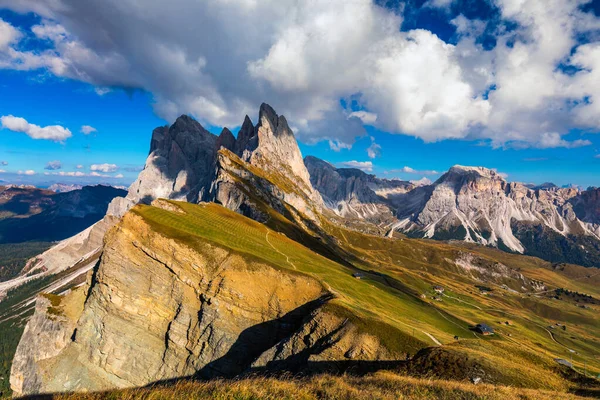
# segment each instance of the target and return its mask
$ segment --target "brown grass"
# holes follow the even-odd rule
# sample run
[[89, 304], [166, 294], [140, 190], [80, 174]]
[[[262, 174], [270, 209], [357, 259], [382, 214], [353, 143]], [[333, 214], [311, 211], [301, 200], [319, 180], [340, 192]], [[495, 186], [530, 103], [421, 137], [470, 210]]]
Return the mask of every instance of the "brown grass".
[[256, 400], [261, 399], [271, 400], [288, 399], [308, 400], [317, 399], [334, 400], [355, 399], [360, 400], [423, 399], [472, 400], [476, 399], [495, 400], [510, 400], [582, 399], [572, 394], [482, 384], [476, 385], [469, 383], [407, 377], [390, 372], [379, 372], [365, 377], [335, 376], [325, 375], [301, 379], [251, 378], [235, 380], [218, 380], [206, 382], [181, 381], [172, 385], [159, 385], [149, 388], [130, 389], [118, 391], [99, 393], [58, 395], [53, 397], [58, 400], [137, 399], [157, 400], [170, 399]]

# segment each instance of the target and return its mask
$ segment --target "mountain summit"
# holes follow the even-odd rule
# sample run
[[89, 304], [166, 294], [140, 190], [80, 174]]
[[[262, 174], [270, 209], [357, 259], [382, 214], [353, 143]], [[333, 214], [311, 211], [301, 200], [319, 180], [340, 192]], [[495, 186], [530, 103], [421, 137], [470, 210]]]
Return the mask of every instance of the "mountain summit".
[[[169, 127], [160, 127], [155, 129], [152, 135], [150, 151], [143, 170], [136, 181], [131, 185], [127, 197], [114, 200], [108, 213], [120, 217], [135, 204], [142, 203], [148, 204], [155, 199], [162, 198], [187, 201], [194, 203], [202, 201], [216, 201], [229, 205], [233, 210], [251, 213], [256, 208], [251, 199], [241, 200], [242, 194], [222, 193], [226, 185], [221, 185], [226, 170], [230, 174], [236, 174], [232, 165], [232, 160], [238, 159], [251, 166], [257, 167], [273, 176], [278, 176], [290, 183], [284, 191], [289, 201], [310, 216], [314, 216], [312, 208], [321, 206], [322, 201], [318, 192], [313, 189], [296, 140], [284, 116], [279, 116], [270, 105], [263, 103], [260, 108], [258, 125], [254, 126], [250, 118], [246, 116], [236, 139], [228, 128], [224, 128], [218, 137], [203, 128], [201, 124], [189, 116], [182, 115]], [[245, 171], [251, 175], [253, 171]]]

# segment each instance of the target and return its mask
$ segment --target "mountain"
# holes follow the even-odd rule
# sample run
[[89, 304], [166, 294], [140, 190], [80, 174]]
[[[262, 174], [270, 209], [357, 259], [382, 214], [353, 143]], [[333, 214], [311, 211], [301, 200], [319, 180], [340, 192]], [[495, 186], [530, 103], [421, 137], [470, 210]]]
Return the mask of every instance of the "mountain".
[[[255, 127], [247, 115], [236, 139], [226, 127], [218, 137], [205, 130], [198, 122], [185, 115], [178, 118], [172, 126], [155, 129], [152, 136], [150, 152], [143, 171], [131, 186], [125, 199], [117, 199], [108, 210], [110, 214], [121, 216], [132, 206], [138, 203], [149, 204], [153, 199], [162, 198], [192, 202], [215, 201], [248, 215], [260, 214], [260, 202], [249, 193], [260, 189], [260, 200], [265, 201], [282, 212], [284, 207], [281, 201], [293, 206], [314, 220], [322, 201], [319, 193], [312, 188], [297, 142], [284, 117], [279, 115], [267, 104], [262, 104], [259, 111], [259, 121]], [[264, 172], [268, 170], [270, 182], [252, 168], [259, 168]], [[273, 187], [273, 181], [279, 184], [279, 188]], [[244, 181], [250, 182], [252, 186], [244, 185]]]
[[74, 235], [89, 227], [104, 217], [109, 204], [115, 197], [122, 196], [125, 191], [108, 186], [97, 185], [99, 186], [87, 186], [77, 190], [61, 193], [41, 189], [33, 188], [0, 187], [0, 243], [19, 243], [29, 241], [58, 241]]
[[53, 184], [48, 187], [48, 190], [53, 191], [59, 193], [82, 189], [82, 185], [73, 184], [69, 184], [55, 183], [57, 184]]
[[[419, 188], [397, 199], [398, 208], [397, 213], [399, 222], [393, 227], [412, 236], [442, 239], [454, 239], [494, 246], [521, 253], [533, 254], [537, 251], [532, 242], [543, 243], [545, 235], [553, 235], [552, 242], [557, 237], [569, 238], [574, 242], [565, 246], [576, 252], [582, 241], [597, 243], [600, 238], [600, 225], [590, 216], [594, 207], [594, 197], [587, 192], [582, 193], [575, 189], [562, 189], [554, 187], [533, 190], [519, 183], [509, 183], [495, 171], [483, 168], [454, 166], [432, 185]], [[595, 250], [593, 255], [581, 263], [585, 265], [598, 265], [600, 253]], [[574, 261], [566, 255], [551, 261]], [[598, 249], [598, 244], [592, 248]]]
[[363, 219], [374, 223], [389, 222], [394, 219], [394, 211], [390, 204], [390, 198], [396, 195], [405, 193], [417, 187], [409, 182], [397, 180], [391, 180], [381, 179], [357, 169], [349, 168], [337, 168], [327, 162], [312, 156], [307, 156], [304, 161], [310, 176], [312, 186], [319, 191], [328, 207], [341, 217]]
[[[146, 166], [124, 197], [113, 199], [103, 220], [31, 260], [27, 273], [0, 285], [0, 330], [10, 362], [10, 384], [16, 396], [69, 391], [98, 391], [177, 382], [182, 379], [236, 378], [249, 374], [290, 376], [320, 373], [362, 375], [385, 369], [392, 374], [425, 376], [448, 380], [475, 381], [504, 387], [552, 390], [559, 396], [571, 391], [598, 388], [578, 370], [600, 372], [600, 348], [589, 344], [600, 340], [598, 321], [600, 274], [595, 270], [567, 264], [558, 264], [462, 242], [443, 243], [397, 235], [373, 235], [397, 228], [423, 232], [420, 221], [441, 217], [454, 230], [453, 221], [443, 212], [468, 215], [469, 204], [491, 219], [495, 208], [514, 203], [517, 190], [492, 171], [479, 168], [455, 167], [434, 184], [417, 187], [408, 182], [380, 179], [354, 169], [339, 169], [310, 156], [304, 160], [285, 118], [263, 103], [256, 125], [246, 116], [237, 138], [226, 128], [216, 137], [191, 118], [183, 115], [172, 125], [154, 130]], [[553, 192], [524, 192], [534, 210], [549, 195], [555, 211], [559, 200], [593, 226], [597, 194], [575, 192], [571, 197]], [[565, 352], [564, 342], [577, 354], [574, 371], [554, 361]], [[482, 336], [474, 326], [482, 322], [494, 327], [496, 336]], [[407, 218], [412, 225], [396, 225]]]
[[573, 262], [587, 266], [600, 266], [600, 234], [598, 189], [591, 188], [584, 192], [574, 188], [560, 188], [550, 183], [531, 188], [521, 183], [509, 183], [494, 170], [478, 167], [454, 166], [433, 184], [417, 186], [406, 182], [383, 180], [355, 169], [337, 169], [326, 162], [308, 156], [305, 161], [315, 188], [320, 191], [328, 207], [339, 215], [348, 218], [355, 218], [377, 223], [387, 223], [390, 235], [396, 230], [413, 237], [429, 238], [443, 240], [462, 240], [500, 248], [505, 250], [538, 256], [554, 262]]

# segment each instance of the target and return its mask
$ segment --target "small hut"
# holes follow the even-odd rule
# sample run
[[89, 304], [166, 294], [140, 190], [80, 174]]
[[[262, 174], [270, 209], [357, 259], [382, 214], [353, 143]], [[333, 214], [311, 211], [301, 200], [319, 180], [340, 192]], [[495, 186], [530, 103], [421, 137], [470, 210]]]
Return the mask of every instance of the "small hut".
[[475, 326], [475, 331], [483, 335], [493, 335], [494, 333], [494, 329], [488, 325], [484, 323], [480, 323]]

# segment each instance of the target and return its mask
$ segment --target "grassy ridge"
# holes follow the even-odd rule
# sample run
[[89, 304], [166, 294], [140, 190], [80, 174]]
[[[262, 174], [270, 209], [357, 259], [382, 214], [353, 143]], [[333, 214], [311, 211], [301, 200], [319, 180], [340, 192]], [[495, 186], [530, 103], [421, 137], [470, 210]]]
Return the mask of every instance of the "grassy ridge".
[[[138, 206], [132, 211], [141, 216], [159, 232], [186, 242], [193, 247], [195, 239], [209, 240], [250, 256], [258, 258], [280, 268], [284, 268], [293, 273], [300, 273], [314, 276], [324, 283], [337, 297], [335, 303], [349, 310], [358, 317], [367, 321], [371, 320], [378, 323], [371, 324], [365, 323], [365, 327], [380, 327], [384, 324], [404, 334], [396, 336], [406, 338], [398, 343], [390, 344], [395, 350], [413, 353], [420, 348], [434, 343], [425, 331], [442, 341], [451, 341], [453, 336], [461, 332], [460, 326], [467, 326], [464, 322], [441, 311], [420, 299], [392, 287], [386, 283], [384, 279], [376, 275], [366, 275], [364, 279], [359, 280], [352, 277], [353, 269], [339, 264], [319, 255], [281, 234], [272, 231], [263, 225], [215, 204], [194, 205], [186, 203], [174, 203], [186, 213], [174, 213], [152, 206]], [[407, 340], [414, 334], [415, 340]]]
[[[433, 296], [432, 285], [443, 285], [446, 291], [438, 307], [472, 324], [485, 322], [493, 326], [503, 339], [515, 347], [546, 356], [550, 360], [557, 358], [573, 359], [576, 369], [583, 373], [586, 367], [589, 374], [596, 376], [600, 373], [600, 323], [597, 308], [584, 309], [577, 307], [576, 303], [556, 300], [549, 296], [512, 292], [502, 288], [498, 284], [484, 283], [494, 287], [491, 295], [482, 295], [475, 285], [483, 283], [471, 278], [468, 273], [456, 267], [453, 261], [460, 253], [469, 252], [488, 260], [490, 264], [500, 263], [530, 279], [541, 281], [550, 289], [560, 287], [587, 293], [600, 299], [600, 270], [568, 265], [557, 268], [550, 263], [533, 257], [511, 254], [487, 247], [453, 243], [442, 243], [429, 240], [403, 239], [395, 240], [366, 235], [329, 224], [328, 231], [341, 239], [344, 246], [362, 260], [363, 268], [371, 268], [397, 278], [426, 294], [429, 299]], [[547, 328], [557, 322], [567, 326], [567, 330]], [[472, 332], [463, 328], [460, 337], [474, 337]], [[506, 320], [513, 322], [508, 326], [504, 324]]]
[[137, 399], [160, 400], [175, 399], [250, 400], [350, 400], [394, 400], [403, 399], [422, 400], [426, 399], [453, 400], [554, 400], [558, 399], [573, 400], [584, 398], [571, 394], [559, 394], [550, 391], [523, 389], [518, 389], [510, 386], [474, 385], [470, 383], [413, 378], [389, 372], [380, 372], [362, 377], [322, 375], [303, 379], [251, 378], [235, 380], [221, 380], [205, 382], [182, 381], [174, 385], [169, 385], [102, 393], [55, 395], [54, 400], [89, 400], [112, 399], [132, 400]]

